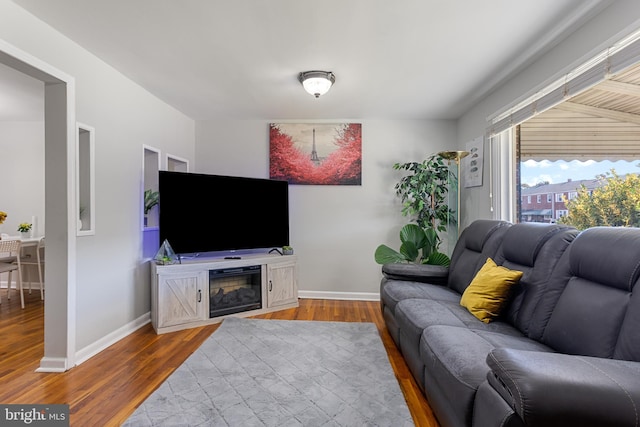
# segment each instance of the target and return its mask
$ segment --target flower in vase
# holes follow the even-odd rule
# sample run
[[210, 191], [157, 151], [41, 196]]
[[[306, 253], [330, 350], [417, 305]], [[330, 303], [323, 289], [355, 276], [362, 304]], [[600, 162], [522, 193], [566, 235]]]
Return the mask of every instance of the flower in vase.
[[28, 232], [31, 230], [32, 226], [32, 224], [30, 223], [21, 223], [18, 227], [17, 231], [18, 230], [20, 232]]
[[6, 212], [0, 211], [0, 224], [1, 224], [6, 220], [7, 216], [8, 216]]

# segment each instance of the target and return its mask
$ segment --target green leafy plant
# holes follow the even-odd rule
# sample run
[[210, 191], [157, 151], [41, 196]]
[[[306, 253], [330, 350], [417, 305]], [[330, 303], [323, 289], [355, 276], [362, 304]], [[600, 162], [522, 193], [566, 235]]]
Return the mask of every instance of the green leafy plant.
[[[433, 154], [422, 162], [395, 163], [393, 168], [397, 170], [405, 170], [411, 173], [403, 178], [395, 185], [396, 194], [401, 198], [403, 206], [402, 211], [403, 216], [414, 216], [416, 224], [425, 229], [432, 228], [438, 231], [445, 231], [447, 224], [455, 222], [455, 216], [447, 204], [447, 197], [449, 180], [456, 177], [450, 175], [448, 166], [440, 156]], [[455, 181], [450, 185], [456, 185]]]
[[152, 191], [151, 189], [147, 189], [144, 193], [144, 215], [148, 214], [151, 209], [159, 203], [159, 192], [157, 191]]
[[407, 224], [401, 229], [400, 234], [401, 245], [399, 251], [397, 251], [384, 244], [379, 246], [375, 252], [375, 260], [378, 264], [397, 263], [403, 262], [408, 263], [416, 263], [449, 266], [450, 260], [447, 255], [437, 251], [439, 240], [437, 233], [433, 228], [423, 229], [415, 224]]
[[457, 185], [456, 182], [451, 183], [452, 178], [448, 166], [440, 156], [433, 154], [422, 162], [395, 163], [393, 169], [408, 171], [408, 175], [404, 176], [395, 186], [396, 193], [402, 200], [402, 215], [414, 217], [416, 224], [406, 224], [400, 232], [401, 247], [399, 252], [385, 245], [380, 245], [374, 254], [376, 262], [380, 264], [404, 262], [409, 262], [439, 265], [449, 265], [450, 260], [448, 256], [438, 251], [441, 242], [438, 232], [446, 231], [447, 224], [455, 223], [455, 215], [449, 208], [447, 201], [448, 185]]
[[19, 224], [17, 231], [22, 232], [29, 232], [32, 228], [32, 224], [30, 223], [23, 223]]
[[171, 257], [164, 255], [163, 256], [157, 257], [155, 259], [157, 264], [162, 265], [166, 265], [171, 264], [173, 263], [173, 259]]
[[628, 174], [624, 177], [618, 176], [614, 169], [596, 177], [603, 185], [590, 191], [583, 185], [577, 192], [577, 197], [571, 200], [565, 200], [569, 214], [559, 219], [559, 223], [571, 225], [581, 230], [592, 227], [601, 226], [611, 226], [640, 227], [640, 176], [632, 173]]

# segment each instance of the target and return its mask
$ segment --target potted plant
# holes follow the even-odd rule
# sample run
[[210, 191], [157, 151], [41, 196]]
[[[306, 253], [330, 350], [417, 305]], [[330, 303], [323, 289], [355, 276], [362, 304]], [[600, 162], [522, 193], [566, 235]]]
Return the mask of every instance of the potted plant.
[[398, 252], [386, 245], [381, 245], [376, 249], [374, 257], [377, 264], [398, 263], [403, 262], [425, 264], [449, 266], [450, 258], [437, 250], [439, 243], [439, 239], [435, 230], [431, 228], [427, 229], [423, 229], [415, 224], [407, 224], [400, 230], [400, 237], [401, 245]]
[[29, 233], [30, 232], [32, 228], [32, 224], [30, 223], [22, 223], [20, 224], [19, 225], [17, 231], [19, 231], [23, 237], [28, 237]]
[[290, 246], [284, 246], [282, 247], [283, 255], [293, 255], [294, 252], [292, 247]]
[[450, 177], [448, 166], [440, 156], [433, 154], [422, 162], [395, 163], [392, 167], [397, 170], [404, 170], [411, 173], [402, 178], [395, 186], [396, 193], [402, 200], [402, 215], [407, 216], [413, 216], [416, 224], [407, 224], [400, 232], [401, 245], [399, 253], [385, 245], [380, 245], [376, 250], [375, 256], [376, 262], [381, 264], [395, 262], [411, 262], [442, 265], [448, 265], [450, 260], [448, 256], [438, 251], [441, 242], [438, 232], [444, 232], [447, 228], [447, 224], [455, 222], [455, 217], [447, 203], [448, 181]]
[[150, 189], [146, 189], [144, 193], [144, 225], [147, 226], [147, 216], [151, 209], [156, 206], [159, 202], [159, 192]]

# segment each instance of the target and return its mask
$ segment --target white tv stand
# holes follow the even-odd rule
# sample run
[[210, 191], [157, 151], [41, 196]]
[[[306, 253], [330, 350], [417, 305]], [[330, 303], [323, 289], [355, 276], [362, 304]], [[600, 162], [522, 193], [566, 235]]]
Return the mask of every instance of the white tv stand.
[[[183, 260], [182, 264], [158, 265], [151, 261], [151, 318], [153, 326], [158, 334], [211, 324], [218, 323], [228, 316], [246, 317], [294, 307], [298, 307], [297, 266], [297, 257], [293, 255], [282, 256], [278, 254], [251, 254], [242, 256], [238, 259], [210, 258], [200, 258], [196, 260]], [[209, 302], [209, 271], [230, 268], [236, 268], [256, 265], [261, 265], [261, 308], [223, 316], [210, 317]]]

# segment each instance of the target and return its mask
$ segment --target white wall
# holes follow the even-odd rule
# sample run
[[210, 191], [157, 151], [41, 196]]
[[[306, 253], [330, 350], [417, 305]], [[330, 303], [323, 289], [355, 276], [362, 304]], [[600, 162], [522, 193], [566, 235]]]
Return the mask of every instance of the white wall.
[[0, 210], [9, 214], [6, 220], [0, 227], [0, 232], [12, 235], [18, 235], [17, 227], [20, 223], [31, 222], [32, 216], [37, 216], [37, 231], [44, 233], [44, 122], [44, 108], [42, 114], [42, 121], [0, 121], [0, 184]]
[[163, 156], [167, 152], [192, 160], [194, 154], [195, 126], [192, 120], [156, 98], [90, 53], [12, 3], [0, 1], [0, 39], [76, 78], [76, 104], [77, 120], [95, 128], [96, 138], [96, 235], [77, 238], [77, 348], [82, 349], [93, 345], [109, 334], [130, 323], [151, 310], [148, 267], [141, 258], [142, 176], [142, 143], [161, 149]]
[[[337, 120], [331, 122], [362, 122], [362, 186], [324, 186], [290, 185], [290, 221], [291, 243], [299, 259], [299, 288], [304, 295], [333, 296], [332, 293], [373, 294], [378, 293], [381, 274], [379, 265], [374, 262], [374, 251], [378, 245], [384, 243], [397, 248], [399, 244], [398, 231], [409, 219], [402, 216], [399, 198], [395, 195], [394, 186], [403, 174], [391, 168], [395, 162], [421, 161], [431, 154], [452, 147], [455, 143], [455, 123], [450, 121]], [[196, 160], [194, 172], [265, 178], [269, 176], [269, 121], [224, 121], [196, 121]]]
[[[493, 114], [516, 101], [521, 100], [555, 80], [620, 39], [625, 35], [640, 27], [640, 5], [637, 0], [617, 0], [589, 22], [509, 81], [477, 104], [459, 119], [457, 129], [458, 144], [462, 149], [467, 141], [484, 134], [487, 124], [486, 119]], [[489, 199], [489, 190], [488, 145], [485, 140], [485, 162], [483, 187], [465, 189], [462, 193], [463, 216], [462, 220], [463, 226], [478, 218], [491, 218]]]

